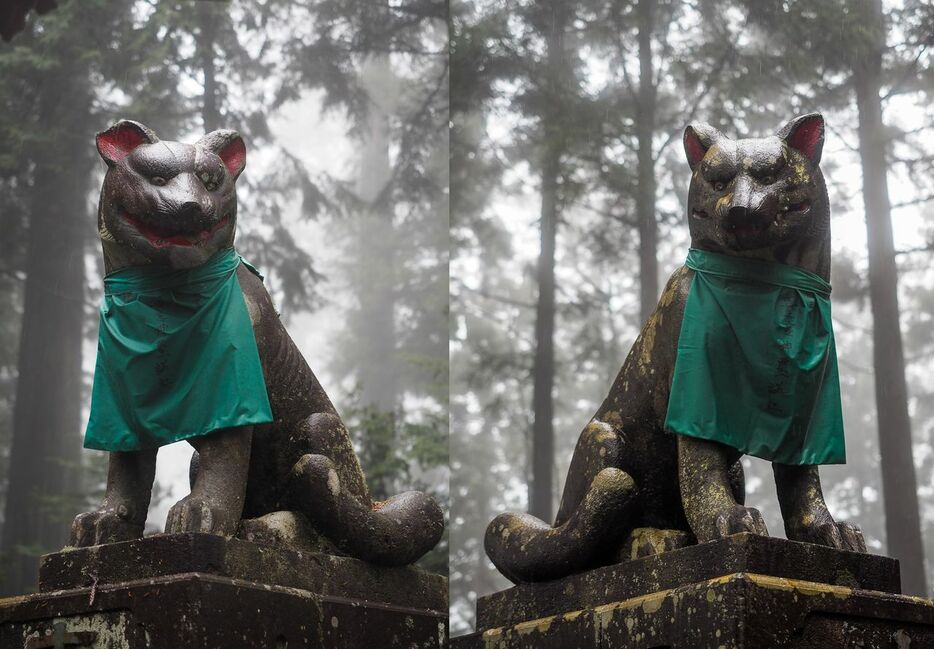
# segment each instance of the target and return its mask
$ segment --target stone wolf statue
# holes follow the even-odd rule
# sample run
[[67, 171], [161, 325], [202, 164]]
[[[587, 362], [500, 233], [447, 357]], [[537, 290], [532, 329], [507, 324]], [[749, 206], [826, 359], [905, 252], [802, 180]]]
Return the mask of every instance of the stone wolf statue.
[[258, 273], [233, 249], [237, 218], [236, 180], [246, 165], [246, 148], [240, 135], [230, 130], [212, 131], [193, 145], [161, 140], [146, 126], [124, 119], [97, 136], [97, 149], [108, 167], [101, 193], [98, 222], [106, 273], [98, 358], [85, 446], [110, 451], [106, 494], [98, 510], [79, 515], [73, 523], [71, 543], [80, 547], [141, 537], [150, 499], [158, 447], [185, 438], [194, 448], [191, 493], [170, 509], [165, 532], [198, 532], [266, 538], [305, 548], [325, 547], [380, 565], [406, 565], [436, 546], [443, 530], [443, 514], [435, 501], [421, 492], [407, 492], [377, 504], [371, 498], [347, 430], [328, 397], [283, 326]]
[[484, 543], [489, 557], [503, 574], [515, 582], [544, 581], [620, 560], [744, 532], [768, 535], [760, 512], [744, 505], [745, 491], [740, 455], [749, 453], [772, 461], [787, 538], [865, 553], [866, 547], [858, 527], [834, 521], [823, 499], [817, 465], [845, 461], [836, 360], [830, 314], [830, 210], [820, 164], [825, 125], [819, 113], [794, 118], [771, 137], [732, 140], [707, 124], [692, 124], [684, 130], [684, 148], [692, 173], [686, 211], [692, 246], [685, 265], [674, 272], [600, 408], [582, 432], [573, 455], [561, 503], [553, 526], [527, 514], [501, 514], [489, 525]]

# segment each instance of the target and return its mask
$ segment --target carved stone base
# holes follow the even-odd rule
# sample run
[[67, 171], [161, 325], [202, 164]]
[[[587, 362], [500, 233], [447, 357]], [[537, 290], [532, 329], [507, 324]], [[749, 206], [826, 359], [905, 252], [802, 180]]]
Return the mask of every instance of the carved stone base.
[[818, 546], [744, 534], [711, 543], [698, 545], [599, 569], [551, 582], [523, 585], [480, 599], [478, 603], [478, 633], [453, 639], [453, 649], [592, 649], [743, 649], [859, 647], [903, 649], [934, 648], [934, 601], [900, 595], [897, 561], [883, 557], [836, 551]]
[[4, 649], [125, 649], [232, 649], [294, 649], [300, 647], [356, 648], [360, 647], [439, 648], [447, 646], [447, 579], [412, 568], [378, 568], [350, 558], [300, 552], [200, 534], [158, 535], [142, 540], [57, 553], [41, 558], [40, 594], [0, 599], [0, 646]]

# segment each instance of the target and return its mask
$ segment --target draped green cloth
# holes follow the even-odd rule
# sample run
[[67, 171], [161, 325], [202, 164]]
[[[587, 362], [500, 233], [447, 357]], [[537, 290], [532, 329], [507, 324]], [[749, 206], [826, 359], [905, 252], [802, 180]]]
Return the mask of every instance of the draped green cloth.
[[183, 270], [154, 266], [129, 267], [114, 272], [104, 277], [104, 298], [100, 311], [100, 328], [90, 416], [83, 446], [110, 451], [130, 451], [154, 448], [230, 427], [271, 422], [273, 418], [252, 326], [236, 272], [241, 263], [260, 275], [231, 248], [220, 251], [199, 267]]
[[832, 287], [818, 275], [794, 266], [691, 249], [685, 265], [694, 271], [680, 333], [665, 429], [678, 434], [720, 442], [747, 454], [784, 464], [807, 465], [845, 463], [845, 449], [837, 363], [829, 297]]

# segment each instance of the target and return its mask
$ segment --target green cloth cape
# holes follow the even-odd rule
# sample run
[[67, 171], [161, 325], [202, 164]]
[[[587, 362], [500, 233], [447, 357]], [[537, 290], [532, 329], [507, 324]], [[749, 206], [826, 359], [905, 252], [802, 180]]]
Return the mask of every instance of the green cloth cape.
[[836, 353], [831, 318], [830, 285], [819, 276], [795, 266], [690, 249], [686, 263], [694, 272], [680, 333], [665, 428], [673, 433], [720, 442], [747, 454], [784, 464], [807, 465], [845, 463], [845, 448]]
[[83, 446], [110, 451], [131, 451], [154, 448], [228, 427], [271, 422], [273, 418], [252, 326], [236, 272], [241, 262], [260, 275], [231, 248], [218, 252], [202, 265], [185, 271], [156, 266], [129, 267], [114, 272], [104, 277], [104, 298], [100, 311], [100, 328], [90, 416]]

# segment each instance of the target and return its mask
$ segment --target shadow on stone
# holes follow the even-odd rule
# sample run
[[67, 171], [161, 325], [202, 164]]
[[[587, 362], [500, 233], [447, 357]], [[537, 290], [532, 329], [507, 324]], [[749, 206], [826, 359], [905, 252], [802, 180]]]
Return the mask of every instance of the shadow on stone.
[[597, 648], [668, 649], [734, 648], [738, 649], [859, 647], [934, 647], [934, 601], [901, 595], [898, 562], [887, 557], [840, 551], [821, 546], [741, 533], [731, 537], [600, 568], [550, 582], [523, 584], [479, 599], [477, 607], [478, 632], [451, 640], [453, 649]]
[[445, 648], [447, 639], [447, 579], [415, 568], [382, 568], [351, 558], [270, 546], [205, 534], [190, 533], [156, 536], [128, 542], [70, 550], [43, 556], [40, 565], [40, 593], [0, 600], [0, 648], [98, 647], [135, 649], [224, 648], [356, 647]]

